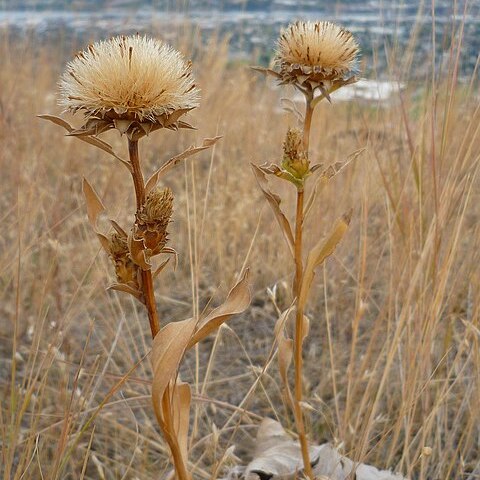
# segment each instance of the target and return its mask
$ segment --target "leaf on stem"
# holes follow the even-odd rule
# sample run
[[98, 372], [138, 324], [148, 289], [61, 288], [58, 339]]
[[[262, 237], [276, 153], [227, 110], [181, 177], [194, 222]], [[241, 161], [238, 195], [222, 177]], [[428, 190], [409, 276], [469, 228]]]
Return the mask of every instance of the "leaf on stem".
[[232, 288], [223, 304], [215, 309], [198, 323], [195, 333], [188, 344], [188, 348], [192, 347], [222, 325], [226, 321], [234, 315], [243, 312], [249, 306], [251, 298], [248, 282], [249, 272], [247, 269], [238, 283]]
[[[284, 387], [284, 391], [285, 401], [290, 408], [295, 411], [293, 398], [288, 381], [288, 371], [292, 362], [293, 354], [293, 339], [287, 334], [287, 324], [289, 316], [293, 309], [293, 305], [280, 314], [275, 326], [274, 333], [278, 348], [278, 359], [279, 371]], [[303, 318], [303, 340], [308, 336], [309, 330], [309, 318], [305, 316]]]
[[[361, 148], [350, 154], [344, 162], [337, 162], [329, 166], [321, 172], [309, 197], [305, 205], [304, 220], [308, 216], [314, 204], [315, 199], [318, 193], [320, 188], [328, 184], [329, 181], [348, 166], [352, 162], [358, 158], [361, 154], [365, 152], [366, 148]], [[318, 164], [311, 168], [312, 172], [322, 167], [322, 165]]]
[[159, 333], [154, 338], [152, 350], [153, 382], [152, 380], [152, 397], [154, 409], [159, 422], [163, 423], [162, 400], [164, 394], [170, 382], [176, 378], [179, 366], [187, 348], [187, 346], [195, 330], [196, 322], [196, 318], [191, 318], [178, 322], [171, 322], [161, 329]]
[[279, 371], [284, 387], [284, 395], [286, 404], [294, 411], [294, 402], [288, 380], [288, 371], [292, 361], [293, 355], [293, 340], [286, 334], [286, 324], [288, 317], [292, 310], [292, 306], [282, 313], [276, 322], [274, 332], [278, 347], [278, 361]]
[[47, 120], [57, 125], [62, 127], [67, 130], [68, 134], [67, 135], [73, 136], [81, 140], [98, 148], [112, 156], [118, 160], [130, 171], [131, 171], [130, 163], [118, 156], [111, 146], [106, 142], [102, 140], [91, 135], [85, 134], [80, 135], [78, 130], [74, 129], [70, 124], [63, 119], [59, 117], [52, 115], [43, 114], [38, 116], [39, 118]]
[[188, 149], [172, 158], [163, 164], [158, 170], [153, 173], [147, 181], [145, 185], [145, 189], [146, 195], [156, 186], [161, 176], [165, 174], [172, 168], [177, 165], [182, 161], [189, 157], [209, 148], [211, 148], [216, 142], [222, 138], [221, 136], [217, 136], [213, 138], [208, 138], [204, 139], [201, 146], [190, 146]]
[[108, 289], [106, 290], [112, 290], [119, 291], [130, 294], [143, 303], [142, 300], [143, 294], [137, 289], [133, 287], [128, 284], [115, 283], [106, 288]]
[[173, 403], [173, 427], [180, 449], [180, 450], [185, 462], [188, 460], [188, 445], [191, 396], [191, 389], [189, 384], [184, 382], [177, 382], [174, 387], [173, 398], [172, 405]]
[[252, 70], [257, 71], [268, 76], [272, 76], [277, 79], [282, 79], [282, 76], [277, 72], [271, 69], [258, 66], [254, 66], [250, 67]]
[[199, 322], [194, 317], [178, 322], [171, 322], [161, 329], [154, 339], [152, 350], [153, 379], [152, 384], [152, 400], [155, 413], [160, 426], [170, 446], [176, 442], [186, 460], [191, 393], [188, 385], [177, 381], [178, 371], [181, 362], [186, 351], [209, 334], [232, 316], [245, 310], [250, 302], [250, 294], [248, 284], [248, 271], [246, 271], [238, 283], [233, 287], [224, 303]]
[[280, 208], [281, 198], [276, 194], [272, 192], [269, 188], [268, 182], [265, 175], [265, 171], [256, 165], [251, 164], [255, 177], [260, 188], [271, 208], [279, 225], [289, 248], [290, 253], [294, 258], [294, 239], [291, 227], [289, 222], [285, 215]]
[[131, 260], [144, 271], [151, 270], [152, 264], [148, 255], [143, 238], [136, 238], [133, 231], [128, 235], [128, 246]]
[[308, 254], [307, 258], [299, 297], [297, 300], [297, 305], [301, 308], [305, 306], [315, 273], [315, 269], [325, 261], [334, 251], [346, 232], [351, 218], [351, 211], [338, 219], [337, 220], [328, 236], [317, 243]]
[[90, 223], [94, 230], [98, 233], [97, 221], [99, 215], [105, 211], [105, 207], [102, 202], [98, 195], [90, 184], [86, 178], [83, 178], [82, 188], [84, 196], [86, 201], [87, 211], [87, 215]]

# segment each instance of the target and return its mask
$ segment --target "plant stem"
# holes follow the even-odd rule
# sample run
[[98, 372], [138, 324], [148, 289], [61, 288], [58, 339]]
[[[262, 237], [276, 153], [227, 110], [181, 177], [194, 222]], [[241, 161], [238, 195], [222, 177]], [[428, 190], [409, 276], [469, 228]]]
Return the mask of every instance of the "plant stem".
[[[295, 335], [294, 365], [295, 369], [295, 380], [294, 413], [302, 454], [304, 466], [304, 471], [308, 478], [313, 479], [313, 474], [310, 462], [307, 436], [306, 435], [302, 409], [301, 405], [303, 394], [303, 366], [304, 310], [303, 305], [297, 303], [296, 310]], [[297, 189], [297, 196], [296, 218], [295, 233], [295, 294], [298, 303], [303, 276], [302, 248], [303, 218], [304, 193], [303, 189]]]
[[[153, 339], [160, 330], [160, 325], [157, 311], [151, 270], [146, 271], [142, 270], [141, 273], [143, 296], [148, 315], [152, 337]], [[139, 160], [138, 145], [138, 140], [130, 140], [129, 138], [128, 142], [130, 162], [132, 167], [132, 176], [135, 189], [137, 213], [145, 202], [145, 187], [143, 175]]]
[[[152, 337], [154, 339], [160, 329], [160, 325], [157, 310], [151, 270], [141, 271], [143, 297], [145, 306], [147, 310]], [[130, 161], [132, 168], [132, 176], [135, 189], [137, 213], [141, 208], [145, 201], [145, 186], [143, 174], [140, 164], [138, 146], [138, 140], [130, 140], [129, 138], [128, 143]], [[176, 437], [164, 432], [166, 440], [170, 448], [173, 460], [176, 476], [178, 480], [189, 480], [191, 479], [186, 466], [186, 459], [184, 459]], [[169, 425], [168, 429], [169, 433], [174, 431], [170, 400], [172, 390], [170, 386], [166, 389], [163, 399], [164, 411], [166, 421]]]
[[308, 93], [306, 96], [306, 109], [304, 121], [303, 135], [303, 139], [304, 149], [308, 157], [309, 144], [311, 124], [313, 115], [312, 100], [313, 102], [313, 94]]
[[[299, 303], [300, 294], [303, 278], [303, 263], [302, 259], [303, 251], [302, 239], [303, 233], [304, 207], [304, 192], [303, 188], [297, 188], [296, 220], [295, 227], [295, 271], [294, 294], [297, 300], [296, 310], [294, 364], [295, 370], [295, 394], [294, 398], [295, 420], [301, 448], [304, 467], [304, 472], [308, 478], [313, 479], [314, 478], [311, 466], [309, 454], [308, 442], [306, 434], [302, 409], [301, 405], [303, 396], [303, 351], [304, 329], [304, 305]], [[309, 140], [311, 124], [313, 113], [313, 109], [311, 103], [314, 95], [306, 95], [306, 110], [304, 122], [303, 141], [305, 151], [308, 157]]]

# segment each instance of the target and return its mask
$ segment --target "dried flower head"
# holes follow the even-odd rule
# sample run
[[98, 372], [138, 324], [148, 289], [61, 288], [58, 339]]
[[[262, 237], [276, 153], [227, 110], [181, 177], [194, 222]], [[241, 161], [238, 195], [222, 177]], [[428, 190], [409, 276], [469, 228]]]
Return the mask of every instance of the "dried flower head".
[[297, 128], [289, 128], [287, 132], [283, 146], [284, 154], [282, 164], [283, 168], [297, 179], [304, 179], [310, 172], [310, 165], [307, 153], [304, 148], [303, 137], [302, 131]]
[[143, 206], [137, 214], [136, 221], [135, 238], [143, 240], [144, 246], [149, 252], [149, 257], [161, 253], [167, 242], [168, 238], [167, 228], [173, 211], [173, 201], [174, 197], [172, 191], [168, 188], [163, 189], [157, 188], [149, 193]]
[[317, 86], [328, 87], [333, 82], [344, 79], [351, 72], [355, 65], [359, 51], [359, 47], [351, 32], [330, 22], [311, 22], [297, 21], [283, 30], [277, 44], [275, 60], [280, 69], [281, 80], [285, 83], [293, 83], [313, 88]]
[[133, 131], [148, 133], [153, 130], [164, 127], [174, 129], [191, 126], [178, 120], [184, 114], [199, 105], [199, 91], [195, 85], [191, 70], [191, 63], [185, 60], [180, 53], [168, 45], [158, 40], [137, 35], [117, 37], [91, 45], [85, 51], [81, 52], [68, 64], [60, 82], [60, 104], [73, 113], [83, 111], [88, 120], [82, 129], [85, 134], [98, 134], [110, 128], [117, 128], [123, 133], [132, 134]]
[[129, 255], [129, 250], [127, 241], [127, 237], [116, 232], [113, 232], [108, 238], [108, 253], [115, 267], [115, 271], [118, 283], [125, 284], [138, 288], [138, 267], [134, 264]]

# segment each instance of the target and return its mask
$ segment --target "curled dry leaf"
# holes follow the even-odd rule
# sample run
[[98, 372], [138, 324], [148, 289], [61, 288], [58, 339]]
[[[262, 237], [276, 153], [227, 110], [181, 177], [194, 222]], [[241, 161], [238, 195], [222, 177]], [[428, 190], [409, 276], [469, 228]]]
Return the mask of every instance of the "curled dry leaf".
[[162, 175], [166, 174], [170, 169], [177, 165], [182, 161], [191, 156], [202, 151], [212, 147], [216, 142], [222, 138], [221, 136], [217, 136], [213, 138], [208, 138], [204, 139], [201, 146], [190, 146], [188, 149], [172, 158], [163, 164], [158, 170], [153, 173], [147, 181], [145, 185], [145, 189], [146, 195], [156, 186], [158, 182]]
[[106, 290], [122, 291], [120, 292], [128, 293], [135, 297], [135, 298], [141, 302], [143, 302], [143, 296], [142, 292], [141, 292], [135, 288], [127, 284], [115, 283], [106, 288], [108, 289]]
[[288, 371], [292, 361], [293, 355], [293, 340], [289, 338], [286, 332], [286, 322], [291, 311], [292, 311], [292, 307], [291, 307], [282, 313], [276, 323], [274, 332], [278, 347], [278, 363], [280, 376], [284, 386], [284, 399], [287, 405], [294, 411], [294, 401], [288, 381]]
[[191, 318], [178, 322], [171, 322], [161, 329], [154, 339], [152, 350], [153, 379], [152, 384], [152, 397], [153, 407], [159, 424], [168, 443], [178, 442], [183, 458], [187, 458], [188, 431], [190, 402], [191, 398], [190, 387], [186, 384], [177, 381], [179, 367], [186, 351], [216, 329], [232, 316], [245, 310], [250, 302], [250, 293], [248, 285], [248, 269], [237, 284], [232, 288], [223, 304], [215, 309], [207, 316], [199, 321], [195, 318]]
[[290, 252], [293, 258], [294, 256], [294, 239], [291, 227], [289, 222], [285, 215], [280, 208], [281, 198], [270, 190], [268, 184], [264, 171], [259, 167], [257, 165], [251, 164], [258, 184], [261, 190], [268, 202], [274, 214], [277, 221], [281, 228], [282, 233], [287, 243]]
[[97, 221], [99, 215], [105, 211], [105, 208], [101, 200], [98, 195], [90, 184], [86, 178], [83, 178], [82, 188], [84, 196], [86, 201], [87, 211], [87, 215], [90, 223], [94, 230], [98, 232]]
[[140, 238], [136, 238], [133, 231], [128, 235], [128, 246], [130, 254], [131, 260], [144, 271], [148, 271], [152, 268], [152, 264], [149, 259], [147, 255], [146, 246], [145, 248], [144, 240]]
[[297, 304], [302, 307], [305, 306], [315, 273], [315, 269], [320, 265], [334, 252], [336, 247], [343, 237], [349, 225], [351, 216], [351, 212], [344, 215], [336, 221], [330, 233], [326, 238], [321, 240], [312, 248], [307, 257], [299, 298], [297, 300]]
[[38, 116], [39, 118], [47, 120], [66, 129], [69, 135], [75, 136], [77, 138], [102, 150], [121, 162], [129, 171], [131, 171], [131, 167], [129, 163], [118, 155], [108, 143], [100, 139], [90, 135], [82, 135], [80, 136], [76, 135], [76, 130], [67, 122], [63, 119], [59, 117], [52, 115], [43, 114]]
[[[320, 188], [328, 184], [330, 180], [347, 167], [352, 162], [358, 158], [361, 154], [365, 152], [366, 148], [361, 148], [350, 154], [344, 162], [338, 162], [325, 168], [319, 175], [314, 187], [305, 205], [304, 219], [307, 218], [314, 204], [314, 202]], [[322, 167], [320, 163], [311, 168], [312, 173]]]
[[[303, 461], [301, 451], [298, 442], [293, 441], [287, 434], [279, 422], [267, 418], [262, 421], [257, 434], [255, 453], [253, 460], [249, 463], [245, 471], [245, 480], [260, 480], [266, 478], [272, 479], [293, 480], [300, 477], [297, 475], [303, 470]], [[312, 466], [318, 461], [320, 447], [310, 445], [309, 450]]]
[[215, 309], [198, 323], [195, 333], [189, 343], [188, 348], [190, 348], [203, 339], [219, 327], [226, 321], [234, 315], [243, 312], [250, 304], [251, 297], [248, 285], [249, 270], [247, 269], [238, 283], [232, 288], [223, 304]]
[[98, 195], [88, 181], [84, 177], [83, 181], [82, 186], [83, 193], [86, 201], [87, 211], [87, 215], [88, 219], [100, 242], [105, 251], [109, 252], [109, 242], [107, 237], [98, 230], [97, 222], [99, 215], [105, 211], [105, 208], [103, 204]]

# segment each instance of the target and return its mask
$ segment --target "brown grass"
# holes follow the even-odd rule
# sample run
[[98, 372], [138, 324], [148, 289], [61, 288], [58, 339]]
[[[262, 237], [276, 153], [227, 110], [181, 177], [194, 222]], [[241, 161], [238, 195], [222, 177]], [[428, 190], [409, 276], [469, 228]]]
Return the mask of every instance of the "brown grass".
[[[308, 309], [312, 331], [306, 346], [306, 399], [312, 407], [308, 426], [316, 442], [333, 441], [352, 458], [395, 469], [416, 479], [460, 479], [478, 476], [480, 380], [480, 274], [479, 113], [476, 78], [470, 84], [457, 82], [455, 44], [450, 63], [434, 81], [410, 82], [408, 88], [388, 106], [357, 102], [319, 106], [315, 114], [311, 144], [312, 158], [328, 164], [344, 160], [344, 154], [364, 147], [367, 151], [322, 191], [309, 220], [317, 219], [305, 234], [307, 249], [341, 213], [354, 206], [350, 229], [336, 253], [316, 279]], [[109, 156], [60, 134], [58, 129], [35, 118], [38, 113], [59, 111], [52, 93], [64, 62], [54, 47], [34, 52], [30, 43], [12, 45], [2, 38], [0, 81], [1, 194], [0, 199], [0, 390], [0, 477], [7, 479], [121, 478], [160, 479], [168, 466], [168, 452], [152, 417], [150, 395], [149, 332], [140, 307], [124, 296], [104, 291], [111, 267], [87, 223], [81, 192], [81, 179], [95, 177], [96, 187], [113, 214], [121, 215], [132, 202], [129, 177]], [[255, 295], [251, 309], [188, 357], [182, 376], [195, 384], [197, 398], [191, 459], [195, 464], [195, 477], [208, 479], [230, 443], [238, 443], [237, 455], [246, 458], [260, 415], [277, 416], [291, 428], [282, 404], [275, 362], [260, 375], [272, 345], [272, 327], [278, 314], [266, 291], [275, 287], [276, 303], [281, 310], [290, 304], [289, 284], [292, 267], [281, 235], [255, 184], [248, 164], [279, 159], [284, 132], [294, 119], [278, 112], [278, 91], [272, 91], [244, 65], [229, 65], [224, 42], [214, 38], [209, 48], [198, 48], [196, 77], [202, 90], [202, 106], [189, 118], [199, 132], [153, 134], [143, 156], [147, 171], [154, 171], [159, 153], [163, 157], [218, 133], [225, 137], [215, 148], [168, 175], [166, 183], [177, 191], [171, 237], [181, 258], [176, 272], [168, 271], [157, 286], [161, 318], [184, 318], [221, 298], [245, 263], [250, 264]], [[113, 131], [107, 138], [119, 151], [123, 144]], [[192, 43], [179, 41], [182, 51], [192, 53]], [[240, 415], [238, 405], [253, 413]]]

